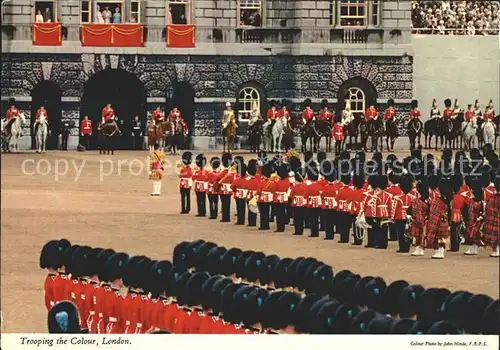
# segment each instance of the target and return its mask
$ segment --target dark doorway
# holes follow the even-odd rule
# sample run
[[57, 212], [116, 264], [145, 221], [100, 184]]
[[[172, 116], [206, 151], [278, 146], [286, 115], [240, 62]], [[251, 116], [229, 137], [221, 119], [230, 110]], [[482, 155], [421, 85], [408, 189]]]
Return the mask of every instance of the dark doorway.
[[146, 91], [143, 84], [136, 75], [121, 69], [107, 69], [97, 73], [88, 80], [85, 84], [81, 107], [80, 119], [83, 120], [84, 116], [88, 116], [92, 122], [93, 128], [91, 144], [91, 149], [95, 149], [97, 145], [97, 126], [101, 118], [102, 109], [109, 103], [114, 110], [122, 135], [119, 139], [117, 148], [122, 149], [132, 149], [132, 120], [138, 115], [144, 126], [146, 122]]
[[349, 98], [349, 89], [353, 88], [357, 88], [362, 90], [364, 96], [366, 109], [371, 105], [376, 106], [377, 102], [377, 92], [373, 84], [368, 80], [364, 78], [360, 77], [355, 77], [345, 81], [340, 87], [338, 91], [337, 98], [338, 98], [337, 115], [339, 115], [345, 107], [345, 100]]
[[187, 146], [191, 144], [191, 137], [193, 133], [194, 127], [195, 101], [195, 92], [192, 86], [187, 82], [179, 82], [174, 85], [173, 94], [169, 104], [169, 110], [165, 112], [167, 115], [172, 108], [177, 107], [181, 113], [181, 115], [184, 121], [188, 126], [189, 133], [188, 142]]
[[36, 114], [38, 109], [42, 106], [47, 110], [50, 134], [47, 141], [47, 149], [57, 149], [58, 137], [61, 129], [62, 111], [62, 106], [61, 101], [62, 93], [57, 83], [45, 80], [38, 83], [33, 89], [31, 95], [32, 100], [31, 105], [31, 116], [30, 120], [31, 140], [31, 148], [35, 149], [36, 146], [35, 137], [33, 130], [33, 126], [36, 120]]

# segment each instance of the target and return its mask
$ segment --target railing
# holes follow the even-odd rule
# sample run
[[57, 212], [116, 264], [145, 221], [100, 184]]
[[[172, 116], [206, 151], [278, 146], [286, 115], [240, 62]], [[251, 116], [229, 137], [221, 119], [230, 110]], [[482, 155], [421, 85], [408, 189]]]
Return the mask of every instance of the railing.
[[356, 44], [377, 43], [382, 43], [383, 39], [384, 30], [379, 28], [361, 28], [346, 27], [342, 28], [334, 28], [330, 30], [330, 43]]
[[244, 43], [267, 43], [288, 44], [292, 44], [302, 42], [301, 35], [302, 30], [299, 28], [293, 28], [271, 27], [269, 28], [236, 28], [236, 34], [237, 42]]
[[436, 27], [432, 28], [412, 28], [412, 33], [415, 34], [438, 35], [451, 35], [474, 36], [478, 36], [499, 35], [500, 31], [498, 28], [490, 28], [481, 30], [477, 29], [474, 29], [474, 32], [470, 31], [466, 28], [463, 29], [459, 28], [451, 28], [439, 29]]

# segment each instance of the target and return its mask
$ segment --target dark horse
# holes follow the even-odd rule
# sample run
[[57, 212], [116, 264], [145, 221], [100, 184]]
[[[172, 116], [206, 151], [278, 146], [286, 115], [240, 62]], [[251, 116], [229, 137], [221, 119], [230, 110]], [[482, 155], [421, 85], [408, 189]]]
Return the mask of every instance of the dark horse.
[[366, 121], [365, 118], [361, 118], [360, 120], [359, 127], [359, 131], [361, 139], [361, 149], [366, 152], [367, 150], [367, 144], [369, 136], [368, 130], [368, 126]]
[[100, 122], [98, 126], [99, 144], [99, 154], [109, 154], [113, 155], [115, 147], [115, 137], [120, 136], [122, 133], [119, 128], [116, 122], [112, 120], [110, 120], [104, 123]]
[[431, 148], [432, 140], [433, 136], [437, 137], [436, 138], [435, 143], [435, 148], [437, 151], [438, 145], [438, 139], [441, 135], [441, 127], [440, 118], [433, 118], [428, 120], [424, 123], [424, 127], [423, 132], [425, 137], [424, 146], [426, 149]]
[[307, 150], [307, 140], [309, 140], [312, 152], [317, 152], [320, 147], [320, 143], [322, 138], [326, 138], [326, 151], [331, 151], [331, 139], [332, 129], [329, 120], [314, 120], [306, 123], [301, 132], [302, 146], [303, 153]]
[[[457, 130], [455, 130], [455, 123], [454, 119], [449, 118], [447, 119], [441, 119], [441, 144], [443, 148], [452, 148], [453, 141], [456, 137], [457, 134]], [[458, 132], [460, 132], [461, 127], [459, 127]]]
[[451, 138], [452, 136], [451, 145], [452, 149], [462, 149], [462, 125], [465, 119], [464, 117], [464, 113], [460, 112], [452, 119], [453, 125], [452, 133]]
[[388, 119], [386, 122], [385, 127], [386, 143], [388, 152], [389, 151], [394, 150], [394, 147], [395, 141], [399, 135], [398, 134], [398, 129], [394, 119]]
[[476, 135], [478, 139], [478, 148], [481, 149], [483, 148], [484, 144], [484, 139], [482, 127], [483, 127], [484, 119], [480, 117], [478, 117], [477, 120], [477, 130]]
[[376, 119], [378, 120], [372, 119], [367, 122], [367, 131], [369, 136], [371, 136], [371, 152], [378, 151], [378, 143], [380, 139], [381, 152], [383, 149], [383, 142], [384, 128], [383, 119], [380, 117]]
[[252, 153], [256, 153], [260, 150], [260, 146], [262, 141], [263, 131], [263, 120], [261, 119], [256, 120], [253, 124], [248, 126], [248, 142], [251, 154]]
[[413, 150], [417, 148], [417, 146], [416, 144], [418, 140], [418, 146], [421, 146], [421, 136], [423, 129], [424, 126], [420, 118], [413, 118], [408, 124], [408, 133], [410, 145], [410, 150]]

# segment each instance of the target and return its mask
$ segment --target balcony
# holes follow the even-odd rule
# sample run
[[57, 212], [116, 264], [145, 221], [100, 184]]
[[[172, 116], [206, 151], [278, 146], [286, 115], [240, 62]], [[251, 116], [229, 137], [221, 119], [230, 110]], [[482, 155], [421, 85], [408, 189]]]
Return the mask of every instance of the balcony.
[[301, 33], [303, 31], [299, 28], [256, 28], [251, 27], [247, 28], [236, 28], [236, 42], [241, 43], [255, 43], [294, 44], [303, 42], [302, 41]]
[[334, 28], [330, 30], [330, 43], [335, 44], [357, 44], [378, 43], [382, 44], [383, 42], [384, 29], [378, 28], [352, 27], [345, 27], [341, 28]]

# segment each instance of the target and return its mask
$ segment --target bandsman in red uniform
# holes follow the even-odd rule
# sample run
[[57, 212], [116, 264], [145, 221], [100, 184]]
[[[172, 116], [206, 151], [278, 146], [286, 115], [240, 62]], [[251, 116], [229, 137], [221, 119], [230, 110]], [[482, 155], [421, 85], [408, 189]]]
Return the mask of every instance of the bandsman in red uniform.
[[335, 118], [335, 114], [333, 111], [329, 111], [328, 102], [327, 100], [322, 100], [321, 105], [322, 109], [318, 117], [319, 120], [326, 120], [330, 122], [330, 123], [334, 122]]
[[485, 247], [488, 246], [492, 248], [493, 252], [490, 256], [498, 258], [500, 255], [500, 214], [500, 174], [497, 174], [494, 180], [495, 187], [496, 193], [492, 196], [486, 204], [486, 208], [484, 214], [484, 221], [483, 232], [484, 230], [483, 240]]
[[472, 197], [466, 202], [467, 212], [467, 224], [465, 230], [466, 244], [470, 246], [464, 254], [467, 255], [477, 255], [479, 247], [482, 246], [482, 232], [481, 228], [484, 222], [484, 194], [483, 189], [479, 180], [474, 179], [471, 183]]
[[302, 120], [305, 125], [307, 125], [316, 119], [314, 111], [311, 108], [311, 100], [309, 99], [307, 99], [304, 101], [305, 109], [302, 114]]
[[321, 193], [325, 184], [319, 181], [319, 170], [315, 162], [310, 162], [307, 168], [307, 178], [310, 182], [310, 185], [307, 186], [306, 193], [307, 199], [308, 215], [310, 222], [310, 233], [309, 237], [319, 237], [319, 222], [322, 208]]
[[84, 120], [81, 121], [80, 126], [80, 133], [82, 138], [82, 142], [86, 149], [90, 149], [90, 138], [92, 134], [92, 122], [87, 118], [89, 117], [85, 115]]
[[101, 313], [102, 304], [99, 298], [101, 294], [101, 291], [99, 279], [99, 274], [101, 274], [109, 257], [115, 253], [112, 249], [108, 249], [104, 250], [96, 247], [91, 253], [87, 254], [88, 272], [89, 279], [84, 292], [88, 313], [88, 317], [86, 323], [90, 334], [97, 334], [97, 325], [99, 317], [99, 313]]
[[396, 194], [393, 196], [392, 207], [392, 218], [395, 222], [395, 225], [399, 248], [397, 252], [402, 253], [408, 253], [410, 250], [411, 241], [407, 240], [406, 233], [408, 224], [407, 211], [415, 199], [411, 192], [413, 188], [413, 181], [411, 176], [407, 174], [401, 177], [400, 184], [401, 193]]
[[443, 259], [445, 250], [445, 240], [449, 238], [450, 233], [451, 215], [451, 205], [453, 188], [450, 179], [441, 179], [439, 186], [439, 197], [432, 199], [430, 203], [429, 216], [426, 227], [426, 232], [427, 246], [435, 248], [435, 254], [431, 257], [434, 259]]
[[378, 186], [374, 193], [376, 205], [375, 221], [375, 231], [376, 249], [387, 249], [388, 243], [388, 220], [391, 219], [392, 197], [386, 190], [388, 185], [388, 180], [386, 175], [380, 175], [377, 180]]
[[274, 199], [272, 191], [272, 187], [275, 176], [273, 173], [273, 167], [271, 163], [267, 163], [262, 166], [261, 173], [261, 178], [258, 190], [257, 191], [257, 201], [259, 210], [260, 222], [259, 230], [269, 230], [270, 228], [269, 221], [270, 223], [271, 205]]
[[373, 105], [369, 105], [371, 106], [365, 111], [365, 121], [367, 122], [373, 119], [376, 120], [377, 118], [377, 112], [374, 106]]
[[230, 222], [231, 202], [231, 198], [233, 194], [232, 189], [232, 185], [236, 175], [236, 164], [237, 163], [233, 164], [233, 156], [229, 153], [223, 153], [221, 159], [223, 170], [220, 172], [217, 184], [219, 191], [221, 203], [221, 207], [222, 215], [221, 222]]
[[412, 100], [411, 104], [411, 108], [412, 108], [409, 115], [409, 119], [410, 121], [414, 119], [414, 118], [419, 119], [421, 119], [421, 112], [418, 108], [418, 100]]
[[[162, 122], [163, 122], [165, 118], [165, 114], [164, 113], [161, 109], [159, 105], [152, 113], [151, 117], [155, 125], [157, 125]], [[169, 121], [172, 121], [176, 119], [171, 120], [169, 114]]]
[[121, 317], [119, 327], [124, 334], [134, 334], [140, 332], [142, 328], [141, 312], [144, 310], [144, 305], [141, 298], [142, 292], [141, 273], [145, 273], [146, 267], [150, 261], [149, 259], [142, 256], [136, 256], [129, 258], [124, 267], [123, 280], [123, 285], [129, 288], [126, 296], [122, 298], [122, 302], [118, 305]]
[[276, 232], [284, 232], [287, 219], [286, 212], [289, 198], [291, 190], [290, 186], [289, 175], [290, 169], [288, 164], [284, 163], [278, 166], [277, 172], [279, 179], [272, 184], [271, 189], [273, 196], [274, 208], [275, 206], [276, 223], [277, 227]]
[[118, 334], [123, 332], [122, 326], [124, 323], [123, 305], [124, 300], [120, 293], [120, 289], [123, 288], [123, 284], [122, 279], [125, 273], [125, 267], [129, 259], [128, 255], [124, 253], [116, 253], [110, 257], [106, 266], [106, 276], [104, 279], [105, 284], [103, 286], [104, 290], [103, 309], [103, 318], [101, 323], [98, 327], [98, 331], [102, 334]]
[[82, 330], [87, 329], [86, 321], [88, 316], [88, 312], [85, 294], [88, 276], [87, 275], [87, 262], [86, 255], [92, 251], [92, 248], [88, 247], [78, 247], [73, 253], [71, 257], [71, 262], [66, 269], [70, 274], [72, 287], [70, 294], [70, 300], [77, 306], [80, 317], [80, 327]]
[[244, 162], [237, 162], [236, 165], [237, 169], [236, 170], [237, 174], [234, 179], [231, 188], [235, 200], [236, 208], [237, 220], [236, 225], [245, 225], [246, 208], [246, 204], [248, 196], [248, 192], [247, 185], [248, 181], [247, 176], [247, 168]]
[[298, 165], [294, 170], [294, 174], [295, 184], [292, 188], [290, 194], [291, 202], [291, 206], [293, 214], [293, 222], [295, 231], [293, 235], [303, 235], [304, 225], [304, 221], [306, 216], [307, 200], [306, 193], [307, 187], [304, 180], [302, 165]]
[[466, 121], [469, 122], [473, 119], [474, 115], [473, 108], [472, 109], [472, 104], [468, 104], [468, 108], [464, 115]]
[[285, 101], [282, 101], [282, 107], [280, 111], [279, 112], [278, 117], [281, 118], [285, 117], [289, 122], [291, 117], [289, 112], [285, 103]]
[[209, 210], [210, 214], [209, 219], [216, 219], [218, 215], [219, 191], [218, 185], [217, 183], [221, 169], [220, 164], [220, 158], [216, 157], [212, 157], [210, 161], [210, 170], [207, 175], [208, 188], [207, 192], [209, 204]]
[[193, 183], [196, 196], [197, 206], [197, 217], [206, 217], [206, 193], [208, 189], [208, 172], [205, 168], [206, 164], [206, 159], [203, 154], [198, 154], [195, 160], [196, 168], [193, 174]]
[[103, 108], [101, 115], [102, 123], [107, 122], [110, 120], [114, 119], [115, 117], [114, 109], [112, 108], [111, 104], [108, 104], [107, 106]]
[[364, 174], [362, 169], [363, 163], [357, 163], [358, 168], [355, 173], [353, 177], [352, 184], [352, 191], [349, 203], [349, 210], [350, 210], [354, 241], [353, 245], [362, 245], [362, 234], [361, 229], [356, 226], [356, 220], [361, 208], [361, 206], [364, 200], [367, 189], [365, 187], [366, 182]]
[[187, 151], [182, 154], [181, 159], [181, 163], [179, 163], [179, 176], [180, 180], [179, 185], [181, 197], [181, 214], [187, 214], [190, 212], [191, 194], [191, 190], [193, 182], [193, 170], [191, 166], [192, 160], [192, 152]]
[[375, 248], [377, 243], [375, 237], [374, 231], [376, 214], [376, 201], [375, 192], [378, 186], [377, 176], [371, 175], [368, 180], [369, 187], [365, 193], [365, 196], [360, 209], [365, 217], [366, 223], [370, 226], [367, 231], [367, 244], [364, 248]]
[[257, 201], [257, 191], [259, 187], [260, 183], [260, 179], [257, 175], [257, 159], [252, 159], [248, 162], [247, 169], [247, 182], [245, 188], [247, 191], [247, 202], [249, 203], [248, 208], [248, 227], [257, 227], [257, 213], [255, 209]]
[[407, 211], [408, 219], [410, 223], [409, 230], [409, 234], [413, 239], [416, 247], [415, 251], [410, 254], [413, 256], [423, 256], [425, 251], [425, 242], [427, 225], [426, 225], [429, 215], [430, 202], [429, 197], [429, 188], [427, 180], [423, 179], [417, 183], [418, 197], [414, 199], [410, 207]]
[[322, 173], [324, 174], [326, 182], [321, 193], [321, 197], [323, 213], [322, 218], [325, 222], [325, 240], [333, 240], [334, 238], [335, 224], [337, 220], [337, 205], [336, 196], [338, 188], [335, 183], [336, 181], [336, 174], [334, 170], [334, 164], [330, 161], [325, 161], [322, 165]]
[[443, 120], [445, 120], [450, 119], [453, 115], [453, 111], [451, 107], [451, 100], [449, 99], [445, 99], [444, 103], [445, 105], [445, 109], [442, 116]]

